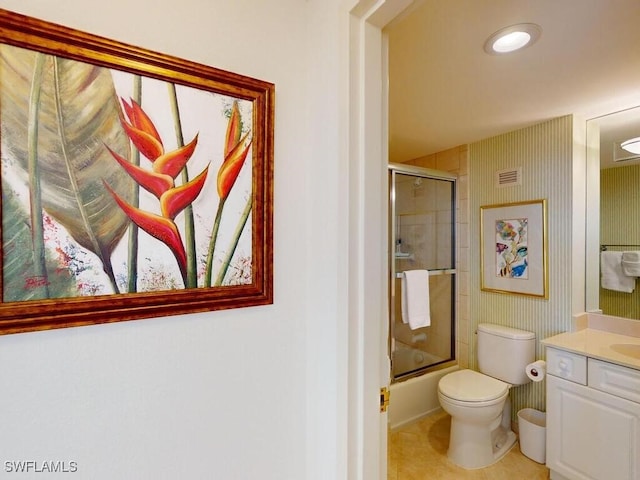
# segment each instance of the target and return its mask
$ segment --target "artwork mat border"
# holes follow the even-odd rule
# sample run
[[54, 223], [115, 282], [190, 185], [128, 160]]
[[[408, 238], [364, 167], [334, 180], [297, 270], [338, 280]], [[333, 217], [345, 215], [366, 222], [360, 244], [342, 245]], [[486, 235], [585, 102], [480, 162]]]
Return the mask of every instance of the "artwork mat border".
[[[137, 293], [0, 303], [0, 335], [5, 334], [69, 327], [269, 304], [273, 304], [273, 170], [275, 87], [272, 83], [134, 46], [6, 10], [0, 9], [0, 43], [23, 48], [130, 73], [251, 101], [253, 105], [252, 182], [253, 201], [251, 218], [252, 238], [252, 284], [244, 285], [186, 289], [157, 292]], [[0, 292], [2, 279], [0, 274]]]
[[[545, 199], [480, 206], [480, 223], [481, 287], [482, 291], [519, 295], [548, 299], [548, 250], [547, 227], [547, 202]], [[529, 279], [500, 278], [495, 275], [495, 221], [501, 219], [510, 219], [528, 217], [529, 219], [527, 245], [528, 249], [530, 275]]]

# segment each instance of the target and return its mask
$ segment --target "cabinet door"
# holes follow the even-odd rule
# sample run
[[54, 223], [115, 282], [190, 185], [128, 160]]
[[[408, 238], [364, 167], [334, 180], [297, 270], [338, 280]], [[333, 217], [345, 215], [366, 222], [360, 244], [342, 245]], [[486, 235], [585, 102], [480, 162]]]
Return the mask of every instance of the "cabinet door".
[[636, 403], [549, 375], [547, 379], [547, 467], [573, 480], [640, 480], [640, 404]]

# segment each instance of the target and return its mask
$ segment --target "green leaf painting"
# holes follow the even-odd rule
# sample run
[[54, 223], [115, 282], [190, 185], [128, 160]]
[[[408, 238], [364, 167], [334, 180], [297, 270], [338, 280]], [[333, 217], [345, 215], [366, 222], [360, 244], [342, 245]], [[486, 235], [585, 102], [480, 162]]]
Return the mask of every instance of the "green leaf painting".
[[3, 302], [218, 286], [251, 283], [251, 206], [252, 200], [251, 143], [252, 102], [126, 73], [2, 44], [0, 48], [0, 111], [2, 143], [2, 268]]
[[[31, 231], [27, 214], [21, 203], [9, 186], [3, 180], [2, 185], [3, 221], [2, 226], [4, 241], [4, 295], [13, 300], [35, 300], [39, 298], [38, 277], [35, 273], [33, 256], [31, 248]], [[77, 290], [72, 270], [57, 268], [65, 259], [60, 257], [62, 250], [51, 249], [45, 260], [47, 271], [53, 272], [53, 277], [49, 289], [51, 297], [56, 298], [74, 296]]]

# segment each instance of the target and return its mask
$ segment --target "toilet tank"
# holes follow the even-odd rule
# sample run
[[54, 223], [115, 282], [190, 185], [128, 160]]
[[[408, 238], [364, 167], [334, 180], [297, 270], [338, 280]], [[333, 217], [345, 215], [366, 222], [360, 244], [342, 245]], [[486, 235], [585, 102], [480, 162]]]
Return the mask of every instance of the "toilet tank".
[[480, 372], [513, 385], [520, 385], [530, 382], [524, 369], [527, 365], [535, 360], [535, 333], [528, 331], [492, 324], [482, 323], [478, 325], [477, 335], [478, 364]]

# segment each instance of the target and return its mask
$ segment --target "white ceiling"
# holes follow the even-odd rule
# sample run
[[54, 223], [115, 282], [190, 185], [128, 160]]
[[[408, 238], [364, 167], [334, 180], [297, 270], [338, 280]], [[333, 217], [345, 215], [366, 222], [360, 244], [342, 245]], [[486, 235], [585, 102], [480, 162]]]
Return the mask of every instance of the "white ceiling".
[[[588, 119], [622, 109], [640, 105], [640, 0], [417, 0], [409, 9], [385, 29], [389, 40], [389, 161], [401, 162], [486, 138], [568, 114], [575, 114]], [[495, 31], [517, 23], [534, 23], [542, 26], [542, 34], [537, 43], [519, 52], [503, 55], [489, 55], [483, 51], [484, 42]]]

